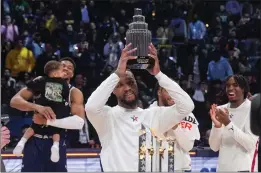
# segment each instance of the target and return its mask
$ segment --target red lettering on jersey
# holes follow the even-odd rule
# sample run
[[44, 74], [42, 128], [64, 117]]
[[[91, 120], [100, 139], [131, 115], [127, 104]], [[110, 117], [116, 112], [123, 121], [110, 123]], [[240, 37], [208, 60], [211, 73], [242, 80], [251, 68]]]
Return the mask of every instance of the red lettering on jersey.
[[190, 131], [192, 127], [192, 124], [186, 122], [185, 128], [188, 128]]
[[193, 124], [183, 121], [180, 122], [181, 128], [188, 128], [190, 131], [192, 127], [192, 125]]
[[185, 123], [187, 122], [181, 121], [180, 124], [182, 128], [185, 128]]

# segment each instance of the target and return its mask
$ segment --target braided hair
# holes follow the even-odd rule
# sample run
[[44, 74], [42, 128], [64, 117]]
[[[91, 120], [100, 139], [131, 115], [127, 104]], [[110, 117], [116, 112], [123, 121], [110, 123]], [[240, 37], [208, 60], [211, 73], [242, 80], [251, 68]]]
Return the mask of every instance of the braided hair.
[[233, 75], [229, 76], [226, 80], [226, 84], [227, 83], [229, 79], [234, 78], [235, 82], [239, 85], [240, 88], [244, 90], [244, 99], [246, 99], [250, 90], [250, 88], [247, 80], [243, 75], [235, 74], [237, 75]]

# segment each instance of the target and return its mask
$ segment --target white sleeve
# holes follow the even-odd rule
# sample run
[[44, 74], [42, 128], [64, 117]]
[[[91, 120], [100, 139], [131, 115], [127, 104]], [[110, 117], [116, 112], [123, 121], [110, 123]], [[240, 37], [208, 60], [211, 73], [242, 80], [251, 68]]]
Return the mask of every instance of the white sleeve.
[[198, 126], [199, 124], [193, 113], [190, 113], [188, 116], [183, 119], [180, 123], [180, 125], [183, 131], [186, 132], [187, 137], [191, 140], [200, 140], [200, 134]]
[[179, 126], [178, 125], [177, 129], [173, 130], [169, 130], [172, 132], [168, 133], [167, 137], [172, 137], [172, 136], [174, 137], [175, 135], [175, 140], [176, 138], [178, 144], [184, 151], [188, 152], [193, 148], [194, 144], [194, 142], [195, 140], [189, 138], [186, 132]]
[[191, 114], [181, 121], [179, 125], [175, 130], [170, 130], [169, 132], [171, 133], [167, 133], [167, 137], [171, 137], [171, 136], [175, 137], [179, 145], [183, 150], [188, 152], [192, 149], [194, 145], [194, 141], [200, 139], [200, 135], [198, 127], [198, 123], [196, 119], [192, 113]]
[[219, 151], [222, 137], [222, 133], [224, 129], [224, 127], [218, 128], [214, 127], [214, 125], [213, 125], [211, 130], [209, 140], [209, 144], [211, 149], [216, 152]]
[[67, 129], [82, 129], [84, 124], [84, 119], [77, 115], [73, 115], [75, 116], [72, 116], [60, 119], [48, 120], [47, 121], [46, 125], [47, 125], [60, 128]]
[[117, 74], [113, 73], [106, 80], [102, 82], [98, 88], [92, 93], [87, 102], [85, 106], [86, 115], [96, 130], [99, 134], [106, 131], [106, 125], [107, 123], [106, 118], [110, 111], [111, 107], [105, 105], [114, 89], [120, 80]]
[[258, 136], [256, 136], [251, 132], [250, 127], [250, 119], [248, 119], [244, 128], [244, 131], [243, 131], [236, 126], [234, 125], [232, 121], [226, 126], [225, 125], [225, 130], [228, 130], [230, 134], [245, 150], [249, 152], [252, 152], [255, 148], [256, 143], [258, 139]]
[[175, 82], [169, 78], [164, 74], [161, 72], [154, 77], [156, 77], [158, 81], [160, 86], [164, 88], [169, 93], [170, 97], [174, 100], [175, 104], [175, 105], [168, 107], [160, 107], [154, 108], [151, 110], [153, 115], [151, 118], [152, 118], [151, 123], [152, 129], [153, 127], [157, 135], [162, 134], [170, 129], [175, 125], [177, 124], [184, 118], [189, 114], [191, 113], [194, 108], [194, 104], [192, 100], [188, 94]]

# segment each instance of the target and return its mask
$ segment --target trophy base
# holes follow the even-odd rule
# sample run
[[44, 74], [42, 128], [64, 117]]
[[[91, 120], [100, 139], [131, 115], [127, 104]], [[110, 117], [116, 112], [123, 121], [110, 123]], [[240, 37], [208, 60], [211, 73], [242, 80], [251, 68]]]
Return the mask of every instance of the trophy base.
[[130, 59], [127, 63], [127, 67], [130, 69], [148, 69], [153, 67], [155, 63], [155, 61], [152, 57], [148, 56], [137, 56], [137, 59], [131, 60]]

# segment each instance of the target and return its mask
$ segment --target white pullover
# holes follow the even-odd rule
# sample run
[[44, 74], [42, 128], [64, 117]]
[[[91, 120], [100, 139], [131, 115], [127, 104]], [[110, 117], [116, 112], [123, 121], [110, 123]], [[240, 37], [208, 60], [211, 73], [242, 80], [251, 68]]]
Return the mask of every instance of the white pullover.
[[139, 159], [138, 157], [139, 145], [139, 139], [141, 124], [154, 129], [156, 134], [162, 134], [172, 128], [173, 124], [177, 124], [191, 112], [194, 108], [193, 102], [188, 94], [176, 83], [161, 72], [155, 76], [162, 87], [165, 88], [176, 104], [170, 107], [158, 107], [146, 109], [137, 108], [135, 109], [126, 109], [120, 106], [110, 107], [105, 105], [107, 101], [120, 79], [115, 73], [111, 74], [92, 94], [89, 98], [85, 106], [87, 116], [97, 132], [102, 145], [101, 156], [101, 160], [104, 171], [132, 171], [137, 172]]
[[[251, 171], [252, 164], [255, 150], [258, 137], [253, 134], [250, 129], [250, 113], [251, 103], [247, 98], [239, 107], [235, 108], [230, 108], [230, 103], [223, 105], [217, 108], [226, 108], [228, 109], [231, 122], [226, 126], [223, 125], [221, 128], [215, 128], [213, 124], [213, 126], [210, 135], [209, 142], [210, 146], [213, 151], [219, 151], [217, 171]], [[256, 164], [255, 164], [257, 169], [257, 162]]]

